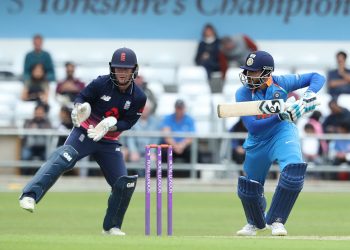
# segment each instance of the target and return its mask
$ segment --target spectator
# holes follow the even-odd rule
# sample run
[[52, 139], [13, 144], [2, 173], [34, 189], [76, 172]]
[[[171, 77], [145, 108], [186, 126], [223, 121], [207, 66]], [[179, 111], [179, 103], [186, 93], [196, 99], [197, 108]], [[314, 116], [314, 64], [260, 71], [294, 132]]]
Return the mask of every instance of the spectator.
[[[318, 152], [319, 154], [320, 143], [318, 139], [316, 138], [309, 137], [305, 137], [302, 141], [301, 146], [304, 159], [307, 162], [312, 162], [318, 164], [322, 163], [321, 162], [321, 157], [320, 159]], [[316, 131], [315, 127], [312, 124], [308, 123], [304, 125], [304, 134], [308, 136], [316, 135]]]
[[[309, 118], [308, 123], [313, 126], [316, 135], [322, 135], [324, 134], [322, 125], [320, 121], [322, 117], [322, 113], [320, 111], [316, 110], [311, 114], [311, 115]], [[328, 146], [326, 141], [322, 140], [319, 141], [320, 145], [320, 152], [318, 152], [322, 155], [326, 154], [328, 151]]]
[[328, 90], [329, 94], [334, 98], [335, 98], [341, 94], [344, 93], [350, 94], [350, 69], [346, 69], [346, 63], [347, 55], [345, 52], [341, 51], [336, 54], [337, 66], [338, 64], [337, 68], [328, 72], [328, 83], [327, 81]]
[[[330, 142], [330, 144], [329, 157], [332, 162], [333, 165], [338, 166], [342, 164], [350, 164], [350, 140], [346, 139], [341, 139], [337, 140], [334, 140]], [[350, 132], [350, 121], [349, 119], [345, 119], [339, 123], [336, 129], [337, 133], [344, 134], [349, 134]], [[349, 173], [345, 172], [337, 172], [336, 176], [338, 180], [348, 180], [349, 178]]]
[[[175, 113], [166, 116], [163, 121], [161, 125], [163, 132], [195, 132], [195, 126], [194, 119], [186, 113], [186, 109], [184, 100], [178, 99], [175, 103]], [[190, 162], [191, 154], [191, 148], [192, 138], [166, 137], [164, 140], [165, 143], [173, 146], [174, 161], [180, 161], [188, 163]], [[166, 156], [166, 152], [161, 155]]]
[[251, 52], [259, 50], [256, 44], [251, 38], [246, 35], [242, 34], [238, 34], [231, 37], [227, 36], [223, 37], [220, 44], [220, 58], [221, 70], [224, 77], [228, 68], [228, 67], [232, 66], [237, 67], [241, 65], [244, 65], [247, 57]]
[[[244, 139], [232, 139], [231, 142], [232, 154], [232, 159], [235, 163], [240, 164], [241, 164], [244, 162], [245, 158], [245, 150], [243, 147]], [[243, 123], [242, 119], [238, 119], [240, 120], [235, 124], [233, 126], [230, 130], [230, 132], [247, 132], [247, 130]]]
[[204, 26], [202, 33], [202, 38], [198, 46], [197, 52], [195, 57], [195, 61], [196, 65], [203, 66], [206, 70], [209, 81], [212, 77], [212, 72], [220, 72], [219, 54], [220, 50], [219, 51], [220, 42], [215, 29], [210, 23]]
[[[21, 156], [22, 160], [46, 160], [46, 136], [42, 135], [28, 135], [23, 138], [22, 145], [22, 152]], [[25, 121], [24, 128], [27, 129], [47, 129], [51, 128], [51, 124], [47, 117], [48, 110], [48, 106], [40, 103], [35, 107], [34, 113], [34, 117], [31, 119]], [[30, 175], [34, 174], [36, 169], [30, 168], [21, 168], [21, 174]]]
[[[73, 123], [71, 117], [71, 109], [65, 106], [62, 106], [60, 110], [59, 116], [60, 118], [61, 123], [59, 125], [57, 129], [58, 131], [67, 132], [68, 135], [68, 133], [73, 127]], [[67, 136], [59, 136], [57, 147], [62, 146], [67, 138]]]
[[138, 75], [137, 76], [134, 80], [135, 84], [141, 88], [146, 95], [147, 96], [147, 100], [151, 102], [151, 108], [152, 106], [151, 114], [155, 114], [157, 106], [157, 99], [152, 90], [148, 88], [148, 82], [145, 81], [143, 77], [144, 76]]
[[74, 76], [75, 70], [75, 64], [71, 62], [67, 62], [65, 65], [66, 71], [66, 78], [57, 84], [56, 93], [58, 99], [61, 103], [63, 105], [70, 105], [74, 100], [80, 91], [85, 87], [85, 83], [82, 82]]
[[[145, 150], [145, 145], [154, 144], [159, 144], [159, 138], [151, 137], [127, 137], [127, 147], [129, 151], [129, 160], [132, 162], [137, 162], [143, 159]], [[147, 133], [147, 131], [157, 131], [159, 126], [158, 122], [151, 112], [153, 108], [152, 105], [153, 105], [148, 99], [147, 101], [140, 119], [138, 123], [135, 124], [131, 131], [141, 131]], [[156, 158], [153, 151], [152, 159], [155, 160]]]
[[349, 118], [350, 117], [350, 113], [347, 109], [340, 106], [338, 104], [336, 99], [332, 99], [329, 103], [329, 107], [331, 111], [331, 114], [326, 117], [323, 123], [323, 129], [325, 133], [334, 133], [338, 132], [336, 130], [337, 125], [342, 121]]
[[34, 64], [42, 64], [46, 73], [46, 78], [45, 80], [51, 81], [55, 81], [55, 76], [54, 67], [50, 54], [42, 49], [43, 42], [43, 38], [42, 36], [37, 34], [33, 38], [33, 42], [34, 50], [26, 54], [25, 58], [24, 67], [23, 80], [26, 81], [30, 79], [31, 75], [31, 70]]
[[49, 89], [49, 85], [47, 81], [45, 78], [46, 73], [43, 65], [41, 64], [34, 64], [31, 70], [31, 75], [30, 79], [26, 80], [23, 89], [21, 98], [25, 101], [36, 101], [44, 103], [48, 103]]

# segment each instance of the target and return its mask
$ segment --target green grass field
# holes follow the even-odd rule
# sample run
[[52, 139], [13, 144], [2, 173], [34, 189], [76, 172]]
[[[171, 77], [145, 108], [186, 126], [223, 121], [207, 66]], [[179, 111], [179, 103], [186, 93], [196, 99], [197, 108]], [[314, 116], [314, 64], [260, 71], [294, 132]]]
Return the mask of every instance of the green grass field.
[[[123, 231], [127, 233], [127, 237], [110, 237], [101, 235], [102, 222], [106, 206], [108, 194], [100, 193], [57, 193], [51, 192], [43, 199], [33, 214], [23, 211], [18, 205], [18, 193], [0, 193], [0, 250], [14, 250], [47, 249], [52, 250], [61, 249], [65, 250], [78, 249], [204, 249], [332, 249], [349, 249], [350, 237], [350, 193], [302, 193], [287, 223], [288, 237], [271, 237], [268, 232], [261, 233], [258, 237], [248, 238], [236, 237], [234, 232], [246, 224], [240, 202], [234, 193], [174, 193], [174, 237], [168, 237], [144, 236], [144, 193], [135, 193], [124, 221]], [[155, 209], [152, 214], [152, 233], [155, 234]], [[163, 232], [166, 232], [166, 224], [163, 222]], [[166, 221], [165, 212], [162, 220]], [[167, 212], [164, 206], [162, 211]], [[267, 200], [271, 199], [270, 193]]]

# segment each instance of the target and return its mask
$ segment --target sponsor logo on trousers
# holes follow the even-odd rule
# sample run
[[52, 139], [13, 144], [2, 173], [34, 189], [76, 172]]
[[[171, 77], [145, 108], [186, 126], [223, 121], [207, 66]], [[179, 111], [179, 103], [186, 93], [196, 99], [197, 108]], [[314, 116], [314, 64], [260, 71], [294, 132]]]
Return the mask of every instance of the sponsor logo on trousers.
[[129, 183], [128, 182], [126, 186], [128, 187], [126, 188], [131, 188], [135, 187], [135, 183], [133, 182]]
[[64, 152], [63, 155], [63, 156], [69, 163], [72, 159], [72, 157], [68, 154], [70, 153]]

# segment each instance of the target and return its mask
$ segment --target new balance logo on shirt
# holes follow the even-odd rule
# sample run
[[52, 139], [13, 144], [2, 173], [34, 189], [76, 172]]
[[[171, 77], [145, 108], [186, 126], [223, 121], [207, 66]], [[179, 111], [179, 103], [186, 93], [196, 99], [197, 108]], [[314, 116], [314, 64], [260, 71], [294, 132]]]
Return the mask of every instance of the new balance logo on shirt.
[[99, 99], [101, 99], [107, 102], [110, 101], [111, 97], [112, 96], [108, 96], [104, 95]]

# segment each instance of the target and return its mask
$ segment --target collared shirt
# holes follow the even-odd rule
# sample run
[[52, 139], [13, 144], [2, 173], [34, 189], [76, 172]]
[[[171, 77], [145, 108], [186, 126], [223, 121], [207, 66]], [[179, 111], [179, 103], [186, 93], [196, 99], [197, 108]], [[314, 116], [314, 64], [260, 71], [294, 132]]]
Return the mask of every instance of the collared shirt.
[[[176, 120], [176, 115], [174, 114], [176, 113], [165, 116], [165, 117], [161, 125], [161, 128], [169, 127], [170, 128], [172, 132], [195, 132], [195, 127], [193, 118], [186, 114], [184, 115], [182, 119], [178, 120]], [[184, 138], [181, 138], [177, 137], [173, 139], [177, 142], [180, 142], [184, 140]]]

